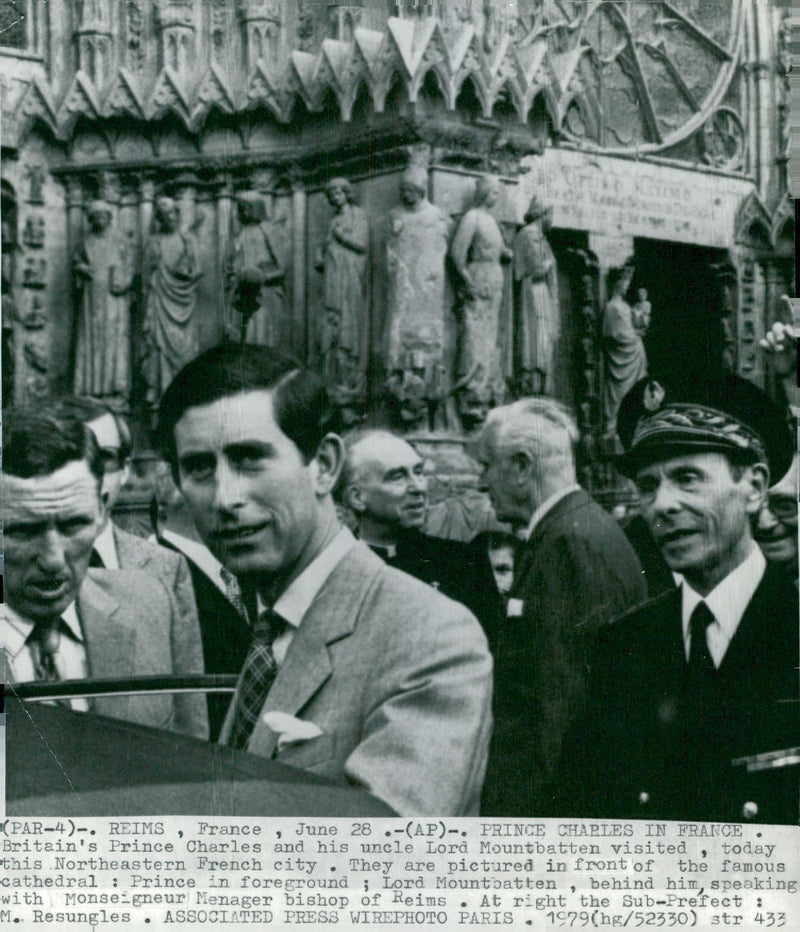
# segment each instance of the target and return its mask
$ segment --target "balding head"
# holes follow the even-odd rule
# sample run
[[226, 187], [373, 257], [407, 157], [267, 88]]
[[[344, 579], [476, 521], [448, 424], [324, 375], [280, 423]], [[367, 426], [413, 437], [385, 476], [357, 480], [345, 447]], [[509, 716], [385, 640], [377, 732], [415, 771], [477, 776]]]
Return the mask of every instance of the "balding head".
[[544, 397], [521, 399], [509, 405], [493, 409], [488, 416], [476, 448], [476, 457], [483, 467], [480, 488], [488, 493], [498, 519], [519, 526], [526, 526], [535, 510], [551, 496], [575, 482], [574, 446], [578, 438], [576, 424], [566, 408], [555, 400]]
[[340, 491], [342, 500], [359, 518], [362, 538], [373, 543], [393, 543], [404, 529], [420, 528], [424, 522], [427, 503], [427, 480], [422, 459], [409, 443], [387, 430], [356, 431], [345, 438], [346, 460]]

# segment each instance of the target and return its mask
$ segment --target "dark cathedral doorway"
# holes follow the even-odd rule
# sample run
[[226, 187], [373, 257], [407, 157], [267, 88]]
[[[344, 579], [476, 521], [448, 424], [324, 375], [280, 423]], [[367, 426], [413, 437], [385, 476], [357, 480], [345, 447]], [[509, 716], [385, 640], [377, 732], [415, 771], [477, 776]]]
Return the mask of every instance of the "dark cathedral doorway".
[[714, 266], [726, 262], [727, 251], [669, 242], [636, 239], [634, 250], [635, 272], [627, 299], [632, 305], [636, 302], [638, 289], [645, 288], [652, 306], [651, 324], [645, 340], [650, 373], [669, 375], [694, 372], [717, 372], [722, 370], [725, 337], [722, 319], [721, 290]]

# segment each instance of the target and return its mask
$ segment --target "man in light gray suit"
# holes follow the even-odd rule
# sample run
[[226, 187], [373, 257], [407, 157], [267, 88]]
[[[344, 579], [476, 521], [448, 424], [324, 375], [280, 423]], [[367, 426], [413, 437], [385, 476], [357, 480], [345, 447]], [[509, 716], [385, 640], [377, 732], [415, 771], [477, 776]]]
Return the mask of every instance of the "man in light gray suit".
[[477, 815], [490, 732], [491, 662], [483, 632], [467, 609], [410, 577], [390, 568], [339, 524], [331, 494], [344, 458], [341, 439], [329, 430], [324, 390], [318, 378], [267, 347], [226, 344], [203, 353], [178, 374], [161, 399], [158, 424], [160, 441], [201, 536], [221, 563], [238, 576], [245, 589], [255, 590], [257, 610], [252, 643], [220, 738], [223, 742], [332, 778], [359, 784], [403, 815]]
[[77, 419], [90, 429], [98, 443], [103, 467], [102, 494], [109, 517], [94, 542], [90, 566], [113, 570], [141, 570], [159, 579], [173, 595], [178, 614], [178, 624], [188, 631], [194, 630], [198, 623], [198, 612], [190, 572], [185, 558], [180, 554], [119, 528], [110, 516], [130, 475], [132, 446], [130, 432], [124, 418], [96, 399], [86, 396], [64, 396], [58, 400], [56, 407], [57, 412]]
[[[107, 516], [101, 492], [103, 461], [94, 435], [76, 420], [48, 409], [10, 412], [4, 419], [3, 475], [5, 604], [1, 622], [10, 682], [108, 677], [121, 679], [138, 674], [201, 673], [203, 668], [199, 628], [187, 626], [166, 586], [150, 575], [132, 569], [124, 573], [96, 570], [87, 573], [93, 543]], [[196, 695], [154, 696], [72, 699], [72, 707], [79, 711], [91, 710], [114, 717], [201, 737], [208, 736], [204, 698]]]

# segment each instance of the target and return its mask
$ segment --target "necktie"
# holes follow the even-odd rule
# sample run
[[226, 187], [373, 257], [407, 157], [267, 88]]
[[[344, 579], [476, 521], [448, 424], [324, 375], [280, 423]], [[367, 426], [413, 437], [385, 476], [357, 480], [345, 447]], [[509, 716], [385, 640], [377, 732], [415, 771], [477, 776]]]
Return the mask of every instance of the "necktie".
[[220, 570], [220, 574], [226, 589], [226, 596], [228, 600], [242, 617], [246, 618], [247, 616], [240, 586], [236, 576], [223, 566]]
[[690, 651], [688, 663], [689, 674], [693, 678], [702, 677], [714, 671], [715, 667], [709, 650], [707, 638], [707, 627], [716, 620], [713, 614], [704, 601], [700, 601], [695, 608], [690, 619]]
[[268, 693], [278, 672], [278, 667], [273, 650], [273, 641], [281, 631], [285, 623], [282, 618], [269, 608], [260, 614], [254, 626], [252, 643], [245, 662], [236, 696], [233, 723], [229, 743], [232, 747], [241, 749], [245, 748], [253, 731]]
[[34, 668], [35, 676], [38, 681], [55, 682], [60, 681], [60, 676], [56, 667], [55, 660], [61, 641], [61, 617], [38, 622], [30, 636], [31, 643], [35, 645], [34, 660]]
[[90, 568], [104, 568], [104, 563], [102, 559], [97, 550], [93, 548], [91, 553], [89, 565]]

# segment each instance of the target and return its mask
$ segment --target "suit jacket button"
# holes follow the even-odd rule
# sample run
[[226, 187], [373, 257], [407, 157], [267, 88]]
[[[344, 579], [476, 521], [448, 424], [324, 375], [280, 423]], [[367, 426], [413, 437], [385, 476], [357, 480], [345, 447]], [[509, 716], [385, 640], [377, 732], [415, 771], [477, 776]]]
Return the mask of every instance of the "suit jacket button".
[[758, 803], [751, 801], [744, 802], [742, 809], [742, 815], [744, 819], [751, 820], [757, 817], [759, 810]]
[[647, 805], [650, 801], [650, 794], [646, 791], [641, 791], [638, 795], [638, 800], [639, 804], [643, 806]]

